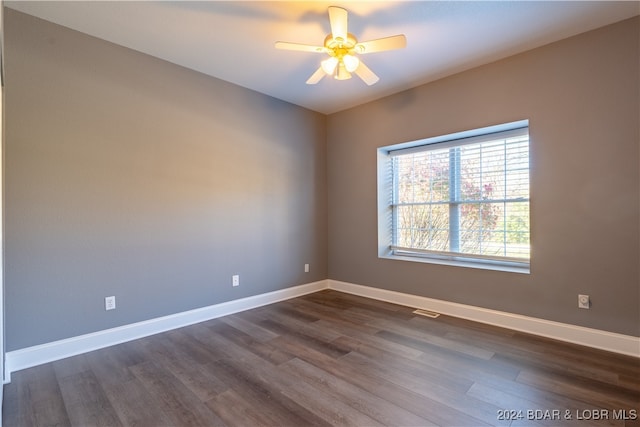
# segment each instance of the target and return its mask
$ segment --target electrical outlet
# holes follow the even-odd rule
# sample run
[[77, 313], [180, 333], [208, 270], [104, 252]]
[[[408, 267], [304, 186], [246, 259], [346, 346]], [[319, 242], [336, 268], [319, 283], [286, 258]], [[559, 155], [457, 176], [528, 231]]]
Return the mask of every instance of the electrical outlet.
[[117, 307], [116, 306], [115, 296], [108, 296], [110, 297], [105, 297], [105, 310], [113, 310]]
[[310, 271], [309, 264], [305, 264], [304, 267], [304, 272], [307, 273]]
[[578, 297], [578, 307], [582, 309], [590, 309], [590, 299], [589, 295], [585, 295], [579, 294]]
[[232, 286], [234, 287], [239, 286], [240, 282], [239, 279], [239, 275], [233, 275], [232, 278]]

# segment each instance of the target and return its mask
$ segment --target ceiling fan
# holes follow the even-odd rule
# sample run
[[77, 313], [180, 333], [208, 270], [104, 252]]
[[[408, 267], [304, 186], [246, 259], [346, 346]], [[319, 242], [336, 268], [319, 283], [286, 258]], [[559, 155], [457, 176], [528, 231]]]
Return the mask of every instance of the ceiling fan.
[[402, 34], [363, 42], [359, 42], [355, 36], [347, 31], [348, 13], [343, 7], [330, 6], [328, 10], [331, 30], [331, 34], [327, 35], [322, 46], [318, 46], [278, 41], [274, 46], [279, 49], [311, 52], [328, 54], [329, 58], [321, 61], [321, 65], [316, 71], [305, 83], [310, 84], [316, 84], [326, 75], [330, 75], [339, 80], [351, 79], [353, 72], [368, 85], [374, 85], [380, 78], [364, 64], [356, 55], [398, 49], [406, 47], [406, 37]]

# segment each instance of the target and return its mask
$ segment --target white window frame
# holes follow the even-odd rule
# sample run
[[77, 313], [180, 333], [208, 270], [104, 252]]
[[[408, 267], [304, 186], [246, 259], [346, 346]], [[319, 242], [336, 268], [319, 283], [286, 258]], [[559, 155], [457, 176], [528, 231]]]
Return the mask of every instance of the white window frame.
[[[414, 152], [424, 151], [426, 145], [437, 144], [437, 148], [443, 148], [463, 145], [465, 143], [475, 143], [493, 139], [499, 134], [503, 137], [528, 131], [529, 124], [528, 119], [514, 122], [420, 140], [378, 148], [378, 254], [380, 258], [486, 269], [530, 274], [530, 260], [518, 258], [496, 257], [465, 254], [454, 251], [441, 252], [399, 247], [394, 244], [396, 221], [395, 215], [397, 203], [394, 197], [396, 184], [393, 176], [392, 167], [393, 158], [399, 154], [407, 154]], [[519, 198], [512, 201], [521, 202], [526, 201], [530, 203], [530, 198]], [[495, 202], [512, 202], [506, 199], [496, 199]], [[446, 202], [452, 207], [454, 203]]]

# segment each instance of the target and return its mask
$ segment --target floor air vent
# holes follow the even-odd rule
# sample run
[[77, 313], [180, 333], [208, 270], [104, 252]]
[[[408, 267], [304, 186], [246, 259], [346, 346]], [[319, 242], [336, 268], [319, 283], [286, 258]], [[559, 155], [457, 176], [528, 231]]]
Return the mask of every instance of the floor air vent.
[[440, 316], [440, 313], [435, 312], [427, 310], [420, 309], [416, 309], [413, 313], [431, 318], [436, 318]]

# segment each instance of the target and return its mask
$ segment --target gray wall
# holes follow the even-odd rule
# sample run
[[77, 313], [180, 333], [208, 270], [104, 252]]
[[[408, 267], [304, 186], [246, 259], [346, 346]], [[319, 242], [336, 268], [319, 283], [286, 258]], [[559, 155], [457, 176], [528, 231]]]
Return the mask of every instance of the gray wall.
[[[326, 117], [304, 109], [8, 9], [6, 13], [6, 225], [6, 342], [8, 351], [327, 278]], [[104, 296], [117, 297], [117, 310], [104, 311]], [[231, 275], [240, 273], [241, 285], [232, 289]], [[311, 273], [304, 274], [303, 263], [311, 264]]]
[[[333, 279], [606, 330], [640, 337], [639, 211], [640, 179], [640, 92], [640, 25], [637, 17], [401, 93], [328, 117], [329, 277]], [[376, 148], [383, 146], [523, 119], [530, 119], [532, 260], [530, 275], [391, 260], [377, 259]], [[589, 310], [577, 309], [577, 293], [590, 294], [593, 307]]]

